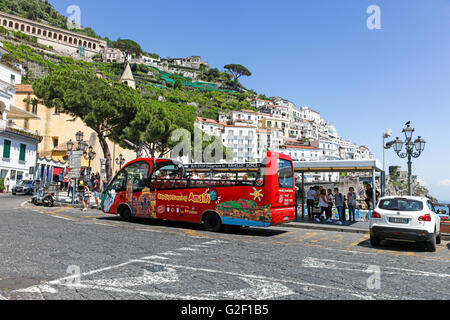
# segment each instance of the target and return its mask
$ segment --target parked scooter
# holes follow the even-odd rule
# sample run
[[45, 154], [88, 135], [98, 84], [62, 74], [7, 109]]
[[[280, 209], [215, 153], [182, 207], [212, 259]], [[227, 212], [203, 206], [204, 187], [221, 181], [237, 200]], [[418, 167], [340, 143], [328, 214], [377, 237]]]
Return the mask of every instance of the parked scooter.
[[37, 206], [42, 205], [46, 207], [53, 207], [55, 203], [56, 200], [55, 193], [47, 193], [45, 192], [45, 188], [41, 187], [42, 188], [39, 188], [36, 195], [31, 200], [33, 204]]

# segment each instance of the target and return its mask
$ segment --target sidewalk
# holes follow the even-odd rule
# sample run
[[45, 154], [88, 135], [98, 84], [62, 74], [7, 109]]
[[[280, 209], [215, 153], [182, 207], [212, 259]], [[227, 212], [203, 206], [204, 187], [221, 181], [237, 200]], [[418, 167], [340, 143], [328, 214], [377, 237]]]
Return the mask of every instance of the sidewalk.
[[333, 223], [328, 223], [324, 221], [320, 223], [316, 222], [315, 220], [311, 220], [307, 218], [303, 219], [301, 216], [293, 222], [283, 225], [285, 227], [304, 229], [317, 230], [329, 231], [338, 232], [355, 233], [364, 234], [370, 234], [368, 221], [350, 222], [346, 222], [342, 225], [336, 224], [336, 220], [333, 221]]

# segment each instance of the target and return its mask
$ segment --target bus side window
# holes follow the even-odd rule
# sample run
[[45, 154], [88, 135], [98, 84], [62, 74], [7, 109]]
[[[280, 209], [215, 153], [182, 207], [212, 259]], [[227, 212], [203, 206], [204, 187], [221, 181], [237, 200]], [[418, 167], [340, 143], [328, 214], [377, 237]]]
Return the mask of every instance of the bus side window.
[[152, 190], [164, 190], [184, 188], [187, 186], [187, 181], [182, 179], [182, 169], [176, 165], [170, 162], [167, 162], [162, 165], [153, 173], [151, 185], [152, 185]]
[[126, 180], [127, 182], [126, 172], [124, 171], [122, 171], [118, 173], [116, 177], [109, 185], [107, 191], [113, 191], [113, 190], [117, 193], [122, 192], [126, 190]]

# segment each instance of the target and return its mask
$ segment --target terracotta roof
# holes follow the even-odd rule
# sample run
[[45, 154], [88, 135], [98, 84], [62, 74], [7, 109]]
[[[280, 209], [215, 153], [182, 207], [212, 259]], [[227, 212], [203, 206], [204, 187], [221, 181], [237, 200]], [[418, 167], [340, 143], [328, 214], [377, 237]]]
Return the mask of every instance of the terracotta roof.
[[226, 125], [226, 123], [224, 122], [220, 122], [216, 120], [205, 118], [197, 117], [196, 121], [199, 122], [203, 122], [219, 125]]
[[234, 127], [245, 128], [254, 129], [258, 128], [256, 126], [252, 126], [238, 125], [229, 125], [227, 124], [224, 126], [229, 127]]
[[309, 146], [299, 146], [285, 145], [284, 148], [289, 148], [304, 149], [317, 150], [320, 148]]
[[33, 89], [31, 84], [18, 84], [15, 86], [17, 94], [18, 93], [33, 93]]

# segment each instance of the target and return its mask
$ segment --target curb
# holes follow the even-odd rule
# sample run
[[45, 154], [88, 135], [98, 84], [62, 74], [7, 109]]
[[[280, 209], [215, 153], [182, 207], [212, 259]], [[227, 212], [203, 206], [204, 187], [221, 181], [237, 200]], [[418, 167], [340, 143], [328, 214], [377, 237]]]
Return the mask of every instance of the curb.
[[[366, 234], [370, 234], [370, 231], [365, 229], [357, 228], [342, 227], [325, 225], [313, 224], [309, 225], [292, 222], [293, 223], [281, 225], [284, 227], [301, 229], [310, 230], [316, 230], [347, 233]], [[450, 241], [450, 234], [441, 234], [441, 239], [443, 240]]]

